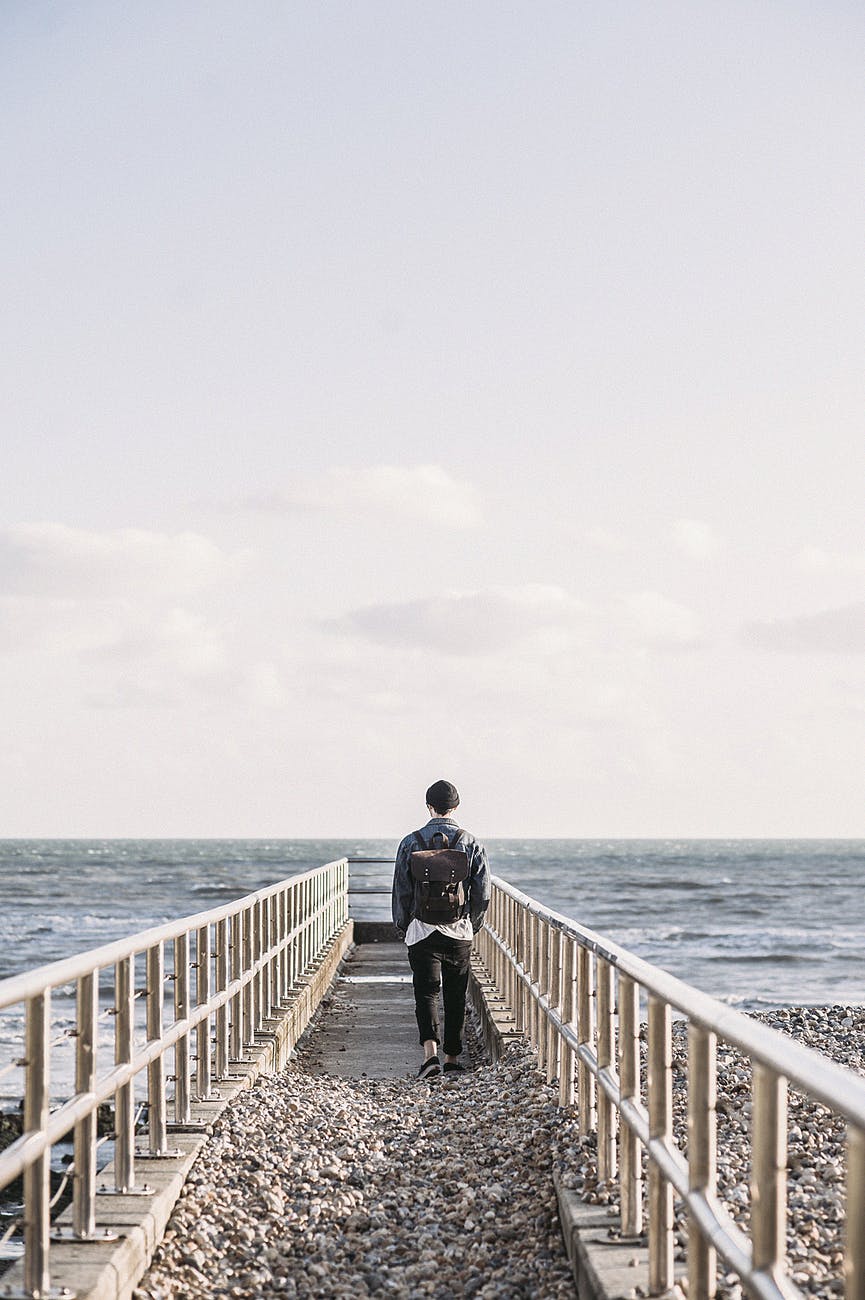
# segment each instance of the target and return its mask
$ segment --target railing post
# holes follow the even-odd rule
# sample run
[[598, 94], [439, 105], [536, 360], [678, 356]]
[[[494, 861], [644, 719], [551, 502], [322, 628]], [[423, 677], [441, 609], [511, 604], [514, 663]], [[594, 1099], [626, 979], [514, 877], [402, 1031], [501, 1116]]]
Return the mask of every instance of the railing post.
[[540, 920], [534, 913], [529, 913], [529, 988], [531, 1000], [529, 1009], [530, 1017], [530, 1038], [532, 1045], [538, 1053], [538, 1062], [540, 1065], [539, 1031], [541, 1022], [539, 1005], [540, 981]]
[[[499, 992], [499, 953], [495, 944], [491, 943], [487, 945], [482, 938], [484, 967], [494, 987], [495, 992]], [[493, 888], [486, 917], [491, 935], [497, 933], [496, 910], [496, 900], [495, 891]]]
[[[228, 1075], [229, 1053], [229, 1005], [227, 1001], [217, 1008], [215, 1016], [215, 1075], [217, 1080], [224, 1079]], [[227, 988], [229, 976], [229, 922], [227, 917], [217, 921], [215, 941], [216, 945], [215, 961], [216, 991], [221, 992]]]
[[[512, 976], [513, 970], [511, 957], [513, 952], [509, 931], [509, 919], [508, 898], [495, 889], [493, 893], [497, 901], [497, 911], [496, 932], [505, 948], [499, 950], [502, 970], [501, 983], [501, 992], [505, 1008], [509, 1016], [513, 1017], [515, 1010], [512, 994]], [[489, 909], [487, 915], [487, 926], [489, 926]]]
[[259, 965], [263, 949], [262, 944], [262, 918], [263, 902], [256, 899], [250, 910], [250, 946], [248, 971], [258, 964], [259, 968], [249, 984], [252, 994], [252, 1008], [250, 1041], [254, 1043], [257, 1033], [261, 1030], [264, 1012], [264, 973]]
[[[165, 1152], [167, 1144], [167, 1125], [165, 1083], [164, 1055], [160, 1054], [147, 1065], [149, 1122], [149, 1155], [159, 1155]], [[164, 988], [164, 958], [161, 940], [147, 950], [146, 959], [146, 1030], [148, 1043], [161, 1040], [163, 1032]]]
[[[48, 1251], [50, 1224], [50, 1152], [46, 1149], [24, 1172], [24, 1287], [32, 1296], [48, 1295], [50, 1291]], [[45, 1130], [49, 1117], [49, 1048], [50, 992], [46, 990], [44, 994], [29, 998], [26, 1004], [26, 1080], [23, 1123], [25, 1133]]]
[[519, 940], [522, 971], [520, 983], [521, 1031], [531, 1043], [532, 1037], [532, 1000], [530, 994], [532, 976], [531, 965], [532, 958], [531, 943], [531, 916], [521, 907], [519, 919]]
[[246, 981], [243, 992], [244, 1047], [253, 1046], [255, 1042], [255, 1032], [257, 1028], [255, 998], [255, 982], [250, 976], [253, 964], [253, 941], [254, 922], [253, 911], [255, 904], [245, 906], [242, 912], [242, 949], [241, 966], [243, 977]]
[[343, 865], [341, 884], [341, 898], [340, 925], [344, 926], [347, 922], [349, 918], [348, 898], [349, 878], [349, 865], [346, 858]]
[[304, 899], [303, 911], [304, 921], [304, 955], [303, 968], [305, 974], [311, 963], [313, 940], [312, 926], [313, 908], [313, 881], [308, 877], [305, 882], [303, 891]]
[[313, 963], [315, 948], [315, 909], [316, 881], [310, 876], [306, 883], [306, 936], [307, 940], [305, 970], [309, 971]]
[[281, 976], [282, 954], [279, 948], [281, 912], [281, 892], [271, 895], [268, 901], [269, 917], [269, 948], [272, 954], [269, 964], [269, 1003], [268, 1012], [272, 1016], [281, 1004]]
[[[592, 957], [591, 951], [580, 944], [578, 952], [578, 1043], [594, 1051], [595, 1028], [594, 1017], [594, 996]], [[595, 1105], [595, 1082], [593, 1074], [584, 1061], [578, 1060], [578, 1088], [579, 1132], [582, 1137], [594, 1131], [596, 1122]]]
[[[288, 947], [288, 984], [287, 993], [290, 998], [296, 985], [298, 937], [295, 933]], [[297, 888], [295, 883], [289, 886], [288, 897], [287, 933], [291, 933], [295, 929], [297, 913]]]
[[276, 986], [275, 999], [278, 1006], [282, 1006], [286, 999], [286, 995], [288, 979], [288, 955], [286, 949], [283, 945], [287, 932], [287, 890], [283, 889], [278, 893], [276, 912], [277, 940], [279, 947], [276, 969]]
[[853, 1124], [847, 1124], [847, 1207], [845, 1229], [845, 1300], [865, 1300], [865, 1130]]
[[533, 1001], [531, 997], [532, 967], [532, 940], [531, 915], [521, 908], [520, 913], [520, 938], [523, 973], [521, 981], [522, 1031], [531, 1041], [532, 1025]]
[[753, 1065], [752, 1173], [751, 1180], [751, 1224], [754, 1270], [774, 1275], [781, 1266], [786, 1248], [786, 1168], [787, 1146], [786, 1126], [787, 1094], [786, 1079], [770, 1068], [755, 1061]]
[[[576, 1020], [576, 993], [575, 942], [570, 936], [562, 935], [563, 962], [562, 967], [562, 994], [561, 1017], [564, 1024], [574, 1027]], [[561, 1044], [561, 1056], [559, 1080], [559, 1106], [568, 1107], [573, 1105], [575, 1093], [574, 1084], [574, 1051], [563, 1037]]]
[[295, 947], [295, 977], [296, 985], [300, 983], [306, 968], [306, 949], [307, 945], [306, 930], [306, 904], [307, 882], [302, 880], [296, 887], [295, 896], [295, 914], [297, 930], [297, 935]]
[[[527, 948], [526, 941], [526, 919], [524, 909], [519, 907], [514, 900], [512, 925], [514, 934], [515, 954], [517, 960], [524, 973], [527, 964], [526, 955]], [[516, 1007], [516, 1030], [522, 1034], [527, 1031], [528, 1023], [525, 982], [522, 973], [516, 977], [515, 995]]]
[[[73, 1158], [75, 1173], [73, 1199], [73, 1229], [75, 1236], [83, 1239], [94, 1238], [96, 1229], [95, 1212], [97, 1115], [94, 1109], [76, 1123], [74, 1131]], [[76, 1094], [93, 1092], [96, 1082], [96, 1040], [98, 1020], [98, 972], [90, 972], [77, 980]]]
[[270, 898], [259, 900], [256, 911], [256, 928], [255, 959], [260, 967], [256, 981], [258, 992], [258, 1008], [257, 1029], [262, 1029], [265, 1020], [269, 1019], [271, 1010], [270, 963], [264, 959], [268, 947]]
[[517, 940], [517, 932], [515, 922], [515, 903], [509, 896], [505, 895], [501, 898], [502, 922], [505, 938], [511, 958], [507, 963], [507, 997], [509, 1009], [514, 1018], [515, 1027], [519, 1029], [520, 1022], [519, 1003], [519, 992], [520, 986], [514, 963], [518, 959]]
[[347, 859], [343, 863], [341, 874], [340, 888], [341, 892], [341, 900], [339, 916], [340, 929], [345, 925], [348, 919], [348, 899], [349, 877], [349, 867]]
[[[560, 1012], [561, 1006], [561, 987], [562, 983], [561, 956], [562, 935], [558, 928], [548, 930], [548, 985], [550, 1010]], [[549, 1016], [547, 1034], [547, 1082], [550, 1083], [559, 1078], [561, 1054], [561, 1037], [551, 1015]]]
[[[609, 1070], [613, 1065], [615, 1058], [615, 1048], [613, 972], [612, 965], [605, 958], [597, 957], [598, 1018], [598, 1046], [597, 1057], [599, 1070]], [[598, 1177], [601, 1182], [610, 1183], [615, 1178], [617, 1169], [616, 1146], [616, 1111], [604, 1088], [599, 1088], [597, 1099], [598, 1125]]]
[[[189, 1035], [185, 1034], [175, 1043], [174, 1052], [175, 1073], [174, 1118], [176, 1124], [188, 1124], [191, 1118], [190, 1099], [190, 1086]], [[188, 931], [174, 939], [174, 1015], [175, 1023], [188, 1018], [190, 1006], [189, 987], [189, 942]]]
[[[717, 1096], [716, 1037], [714, 1033], [692, 1022], [688, 1031], [689, 1058], [688, 1081], [688, 1165], [690, 1190], [708, 1197], [714, 1196], [716, 1188], [717, 1126], [716, 1106]], [[716, 1292], [716, 1251], [692, 1219], [688, 1232], [688, 1293], [692, 1300], [712, 1300]]]
[[[116, 1190], [122, 1193], [135, 1190], [134, 1154], [135, 1148], [135, 1123], [134, 1082], [131, 1080], [118, 1088], [115, 1095], [115, 1178]], [[134, 956], [129, 956], [118, 961], [115, 966], [115, 1066], [130, 1065], [133, 1056], [135, 995], [134, 986]]]
[[[196, 1096], [198, 1100], [208, 1100], [211, 1096], [211, 1016], [209, 1015], [196, 1027]], [[210, 926], [206, 925], [198, 928], [196, 936], [196, 1001], [198, 1008], [209, 1003], [211, 995], [211, 957]]]
[[[672, 1131], [672, 1051], [670, 1006], [660, 998], [650, 994], [648, 1002], [648, 1102], [650, 1141], [669, 1143]], [[661, 1296], [673, 1286], [673, 1195], [671, 1186], [650, 1154], [648, 1186], [649, 1195], [649, 1296]]]
[[[640, 1097], [639, 1004], [639, 986], [632, 978], [620, 973], [618, 980], [619, 1024], [619, 1068], [621, 1101], [639, 1102]], [[620, 1149], [621, 1232], [623, 1237], [636, 1237], [642, 1233], [642, 1172], [639, 1139], [623, 1118], [620, 1123], [619, 1145]]]
[[[230, 1040], [230, 1057], [232, 1061], [239, 1062], [243, 1059], [245, 1036], [245, 1015], [246, 995], [245, 990], [240, 990], [230, 999], [231, 1011]], [[232, 984], [241, 979], [243, 967], [243, 909], [239, 910], [231, 915], [230, 970]]]
[[549, 970], [548, 953], [550, 941], [550, 930], [547, 922], [537, 918], [537, 946], [538, 996], [537, 1059], [538, 1067], [542, 1070], [546, 1069], [549, 1082], [549, 1073], [547, 1068], [548, 1056], [548, 1033], [549, 1021], [541, 1000], [549, 996]]
[[312, 966], [316, 949], [316, 911], [317, 881], [311, 876], [307, 883], [307, 933], [308, 941], [306, 970]]
[[288, 938], [291, 928], [291, 890], [289, 886], [281, 892], [281, 940], [284, 945], [281, 955], [282, 959], [280, 994], [280, 1000], [283, 1005], [289, 1000], [292, 984], [291, 955], [291, 946], [288, 942]]
[[308, 954], [308, 909], [307, 905], [308, 893], [308, 880], [301, 880], [298, 889], [298, 923], [299, 927], [298, 944], [298, 964], [297, 971], [298, 977], [302, 978], [307, 966]]

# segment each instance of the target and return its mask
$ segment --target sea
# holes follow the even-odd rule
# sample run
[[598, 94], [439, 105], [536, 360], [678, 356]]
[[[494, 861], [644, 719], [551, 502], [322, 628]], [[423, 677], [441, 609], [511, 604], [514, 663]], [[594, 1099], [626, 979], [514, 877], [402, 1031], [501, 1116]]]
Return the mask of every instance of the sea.
[[[527, 894], [729, 1004], [747, 1010], [787, 1005], [865, 1005], [865, 840], [512, 840], [486, 840], [491, 870]], [[202, 911], [341, 856], [393, 859], [396, 840], [45, 840], [0, 840], [0, 979], [172, 919]], [[351, 901], [354, 916], [376, 919], [389, 916], [389, 866], [365, 864], [352, 868], [352, 882], [364, 890]], [[20, 1094], [19, 1070], [3, 1071], [23, 1051], [21, 1007], [0, 1011], [0, 1108]], [[71, 1023], [75, 990], [68, 986], [53, 996], [54, 1031], [60, 1036]], [[54, 1052], [52, 1094], [69, 1095], [71, 1076], [71, 1052]]]

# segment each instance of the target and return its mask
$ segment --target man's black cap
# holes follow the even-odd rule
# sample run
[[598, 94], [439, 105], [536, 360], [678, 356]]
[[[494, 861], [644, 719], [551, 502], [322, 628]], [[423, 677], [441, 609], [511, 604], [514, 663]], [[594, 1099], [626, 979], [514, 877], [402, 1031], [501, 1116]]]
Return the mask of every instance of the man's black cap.
[[426, 803], [438, 812], [450, 811], [458, 806], [460, 802], [459, 793], [453, 784], [445, 780], [438, 780], [427, 789], [426, 796]]

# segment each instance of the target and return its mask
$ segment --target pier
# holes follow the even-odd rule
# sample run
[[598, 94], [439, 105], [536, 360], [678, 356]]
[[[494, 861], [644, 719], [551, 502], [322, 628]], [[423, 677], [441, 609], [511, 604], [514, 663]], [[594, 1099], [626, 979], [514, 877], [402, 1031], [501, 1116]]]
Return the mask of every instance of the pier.
[[[865, 1080], [812, 1049], [710, 998], [495, 877], [487, 924], [476, 941], [472, 972], [473, 1074], [425, 1085], [413, 1078], [419, 1059], [406, 955], [385, 928], [351, 914], [352, 863], [343, 858], [221, 907], [0, 982], [0, 1008], [22, 1005], [27, 1017], [23, 1054], [3, 1068], [22, 1072], [23, 1132], [0, 1156], [0, 1189], [23, 1177], [22, 1259], [0, 1277], [0, 1296], [129, 1297], [154, 1261], [151, 1294], [161, 1294], [160, 1261], [186, 1232], [183, 1215], [208, 1172], [207, 1195], [220, 1202], [219, 1143], [235, 1153], [226, 1169], [238, 1170], [242, 1122], [261, 1129], [256, 1104], [309, 1145], [328, 1137], [329, 1107], [309, 1126], [316, 1099], [328, 1085], [350, 1121], [352, 1095], [364, 1106], [404, 1105], [426, 1162], [463, 1150], [449, 1124], [475, 1106], [479, 1139], [462, 1153], [484, 1182], [488, 1218], [473, 1213], [474, 1188], [458, 1177], [439, 1189], [458, 1209], [464, 1237], [437, 1237], [428, 1223], [411, 1221], [411, 1188], [399, 1181], [415, 1150], [382, 1143], [391, 1183], [365, 1179], [362, 1162], [332, 1150], [330, 1191], [320, 1192], [321, 1160], [309, 1173], [320, 1217], [336, 1225], [340, 1283], [330, 1290], [326, 1265], [313, 1258], [297, 1284], [286, 1262], [297, 1259], [283, 1178], [275, 1190], [261, 1171], [243, 1176], [281, 1205], [283, 1245], [278, 1249], [247, 1222], [256, 1265], [216, 1286], [206, 1235], [188, 1245], [189, 1294], [293, 1294], [348, 1295], [351, 1267], [357, 1270], [356, 1294], [656, 1296], [687, 1292], [688, 1300], [743, 1292], [763, 1300], [822, 1294], [865, 1300]], [[803, 1270], [787, 1239], [793, 1213], [807, 1218], [807, 1167], [788, 1168], [788, 1089], [846, 1132], [839, 1215], [844, 1230], [820, 1277]], [[735, 1121], [748, 1166], [747, 1195], [726, 1191], [718, 1177], [718, 1128], [730, 1118], [718, 1101], [718, 1070], [731, 1058], [743, 1095]], [[51, 992], [74, 982], [77, 994], [74, 1028], [75, 1092], [65, 1099], [51, 1097], [51, 1057], [59, 1049], [51, 1015]], [[72, 1204], [52, 1223], [49, 1184], [51, 1149], [72, 1134]], [[97, 1114], [109, 1102], [113, 1108], [113, 1160], [100, 1169]], [[415, 1255], [399, 1254], [415, 1237], [424, 1239]], [[435, 1215], [447, 1212], [429, 1189]]]

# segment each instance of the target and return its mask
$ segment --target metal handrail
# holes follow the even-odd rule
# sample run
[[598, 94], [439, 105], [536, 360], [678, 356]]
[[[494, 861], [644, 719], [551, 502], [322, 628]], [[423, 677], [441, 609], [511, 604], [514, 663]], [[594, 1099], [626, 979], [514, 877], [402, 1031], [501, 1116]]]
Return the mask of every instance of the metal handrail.
[[[865, 1300], [865, 1080], [814, 1051], [757, 1022], [630, 953], [608, 939], [537, 902], [499, 877], [493, 877], [490, 906], [477, 948], [486, 973], [513, 1017], [515, 1029], [530, 1038], [550, 1082], [558, 1078], [560, 1105], [578, 1105], [580, 1134], [597, 1133], [598, 1179], [619, 1184], [622, 1237], [642, 1235], [642, 1170], [639, 1147], [648, 1152], [649, 1294], [658, 1297], [673, 1287], [673, 1192], [684, 1201], [688, 1214], [688, 1300], [707, 1300], [714, 1295], [718, 1255], [736, 1272], [750, 1295], [761, 1300], [787, 1300], [801, 1294], [785, 1268], [786, 1224], [786, 1103], [788, 1082], [847, 1121], [847, 1196], [844, 1253], [846, 1300]], [[719, 1039], [745, 1053], [753, 1067], [752, 1148], [750, 1238], [736, 1225], [718, 1197], [716, 1185], [716, 1046]], [[675, 1144], [672, 1123], [672, 1010], [686, 1018], [688, 1030], [688, 1159]], [[641, 992], [648, 1000], [648, 1064], [644, 1104], [641, 1085], [639, 1044]]]
[[[350, 878], [349, 887], [349, 895], [354, 898], [375, 896], [382, 897], [391, 897], [392, 887], [390, 881], [377, 884], [360, 884], [352, 883]], [[394, 863], [394, 857], [379, 857], [351, 856], [347, 859], [350, 867], [357, 865], [387, 865], [393, 867]]]
[[[24, 1177], [24, 1294], [35, 1297], [50, 1294], [49, 1251], [50, 1216], [49, 1177], [51, 1147], [74, 1129], [73, 1237], [81, 1241], [96, 1240], [96, 1113], [99, 1105], [115, 1097], [115, 1193], [135, 1193], [135, 1078], [146, 1069], [149, 1146], [141, 1155], [152, 1159], [179, 1154], [169, 1149], [167, 1079], [174, 1078], [173, 1110], [175, 1127], [190, 1125], [191, 1102], [212, 1099], [212, 1083], [230, 1077], [230, 1066], [245, 1063], [267, 1023], [291, 1006], [299, 1010], [290, 1029], [293, 1044], [316, 1008], [299, 993], [348, 922], [348, 860], [342, 858], [215, 908], [158, 926], [0, 982], [0, 1009], [25, 1004], [24, 1114], [22, 1135], [0, 1154], [0, 1190], [19, 1175]], [[76, 1043], [75, 1094], [51, 1113], [49, 1090], [51, 1054], [50, 1005], [52, 990], [72, 982], [77, 984], [76, 1023], [69, 1035]], [[100, 973], [112, 972], [114, 1068], [98, 1073], [96, 1054]], [[145, 957], [146, 1045], [135, 1045], [135, 959]], [[173, 982], [173, 1019], [165, 1024], [165, 981]], [[165, 944], [172, 944], [172, 972], [165, 974]], [[174, 1055], [174, 1075], [167, 1075], [165, 1056], [170, 1049]]]

